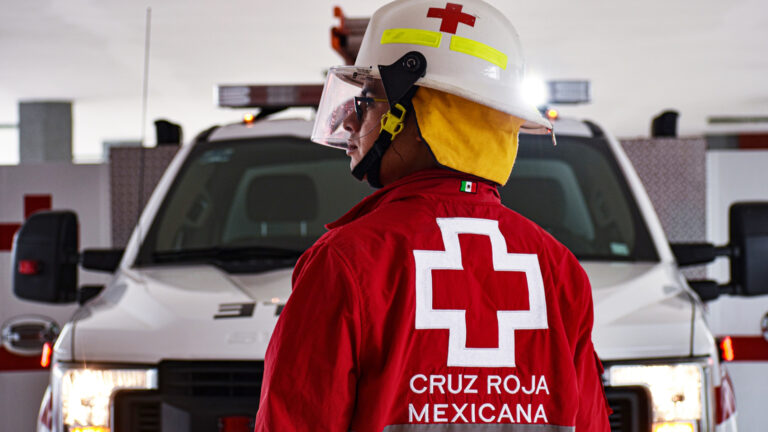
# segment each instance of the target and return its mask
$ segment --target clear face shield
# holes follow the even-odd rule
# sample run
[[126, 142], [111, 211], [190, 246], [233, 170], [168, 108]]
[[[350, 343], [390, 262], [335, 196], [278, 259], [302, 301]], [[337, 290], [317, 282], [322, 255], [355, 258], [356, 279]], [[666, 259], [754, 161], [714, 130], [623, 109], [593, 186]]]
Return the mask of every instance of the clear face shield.
[[381, 80], [372, 74], [369, 68], [352, 67], [331, 67], [325, 84], [311, 138], [312, 142], [343, 149], [348, 149], [350, 142], [358, 142], [374, 134], [378, 136], [381, 129], [381, 116], [387, 112], [389, 107]]

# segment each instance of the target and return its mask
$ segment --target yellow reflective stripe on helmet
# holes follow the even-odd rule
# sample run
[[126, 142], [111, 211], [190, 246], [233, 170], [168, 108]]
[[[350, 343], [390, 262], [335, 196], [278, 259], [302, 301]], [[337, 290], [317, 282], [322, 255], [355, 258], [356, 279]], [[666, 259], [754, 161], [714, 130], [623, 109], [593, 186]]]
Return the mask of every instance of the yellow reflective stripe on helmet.
[[381, 44], [411, 44], [439, 48], [441, 41], [443, 35], [439, 32], [416, 29], [388, 29], [383, 32], [381, 40]]
[[498, 66], [503, 69], [506, 69], [508, 64], [508, 56], [500, 51], [488, 45], [469, 39], [457, 36], [453, 36], [451, 40], [450, 50], [470, 55], [487, 61]]

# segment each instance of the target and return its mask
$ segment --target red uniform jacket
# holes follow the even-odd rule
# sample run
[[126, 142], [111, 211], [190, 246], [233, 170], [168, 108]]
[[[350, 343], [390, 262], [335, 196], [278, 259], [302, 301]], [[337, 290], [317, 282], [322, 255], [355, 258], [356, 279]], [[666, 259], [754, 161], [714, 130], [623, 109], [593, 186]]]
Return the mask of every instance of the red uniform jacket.
[[473, 177], [445, 170], [428, 170], [407, 177], [374, 193], [329, 227], [330, 231], [301, 257], [293, 274], [293, 293], [282, 312], [268, 348], [256, 431], [345, 431], [368, 432], [517, 431], [522, 432], [609, 431], [607, 405], [600, 380], [601, 368], [591, 341], [593, 310], [589, 280], [573, 255], [540, 227], [502, 205], [496, 187]]

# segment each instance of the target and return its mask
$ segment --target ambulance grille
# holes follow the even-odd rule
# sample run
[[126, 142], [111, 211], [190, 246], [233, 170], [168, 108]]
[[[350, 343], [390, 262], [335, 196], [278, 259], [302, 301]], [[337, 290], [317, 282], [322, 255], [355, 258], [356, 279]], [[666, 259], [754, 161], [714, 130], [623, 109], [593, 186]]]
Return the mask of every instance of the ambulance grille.
[[652, 406], [650, 393], [646, 387], [642, 386], [623, 386], [619, 387], [605, 387], [606, 395], [609, 405], [613, 412], [609, 417], [611, 432], [650, 432], [652, 428]]
[[226, 420], [248, 418], [253, 421], [258, 409], [264, 365], [261, 361], [224, 362], [164, 361], [158, 365], [158, 390], [139, 390], [129, 389], [116, 392], [114, 398], [113, 432], [207, 432], [221, 430], [221, 426]]
[[167, 361], [161, 363], [159, 369], [159, 389], [161, 393], [168, 396], [207, 397], [225, 398], [260, 397], [263, 374], [263, 362], [203, 362]]
[[142, 404], [136, 407], [136, 415], [135, 419], [136, 423], [133, 430], [136, 432], [154, 432], [160, 430], [161, 418], [161, 410], [159, 405], [154, 403], [148, 403]]

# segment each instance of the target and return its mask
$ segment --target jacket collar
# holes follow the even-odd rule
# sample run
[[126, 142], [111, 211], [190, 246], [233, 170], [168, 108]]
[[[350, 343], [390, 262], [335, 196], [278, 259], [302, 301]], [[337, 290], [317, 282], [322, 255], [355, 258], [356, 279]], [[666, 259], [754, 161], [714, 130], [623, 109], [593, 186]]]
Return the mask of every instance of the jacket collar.
[[[430, 169], [417, 172], [396, 181], [380, 189], [357, 204], [338, 220], [325, 226], [329, 230], [343, 226], [373, 211], [377, 208], [385, 204], [414, 197], [438, 196], [456, 201], [500, 203], [500, 197], [496, 184], [487, 180], [467, 174], [446, 169]], [[462, 187], [466, 188], [474, 185], [475, 190], [463, 192]], [[471, 185], [463, 184], [470, 181]]]

